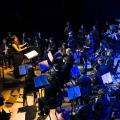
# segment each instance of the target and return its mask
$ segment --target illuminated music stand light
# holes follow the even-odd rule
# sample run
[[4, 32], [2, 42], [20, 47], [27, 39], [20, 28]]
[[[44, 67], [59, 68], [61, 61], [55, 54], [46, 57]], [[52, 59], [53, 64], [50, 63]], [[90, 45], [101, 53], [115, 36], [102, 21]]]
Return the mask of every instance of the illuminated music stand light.
[[24, 54], [29, 60], [39, 55], [38, 54], [35, 50], [33, 50], [29, 52], [25, 54]]
[[107, 73], [101, 76], [104, 84], [108, 84], [113, 82], [112, 77], [110, 73], [110, 72]]

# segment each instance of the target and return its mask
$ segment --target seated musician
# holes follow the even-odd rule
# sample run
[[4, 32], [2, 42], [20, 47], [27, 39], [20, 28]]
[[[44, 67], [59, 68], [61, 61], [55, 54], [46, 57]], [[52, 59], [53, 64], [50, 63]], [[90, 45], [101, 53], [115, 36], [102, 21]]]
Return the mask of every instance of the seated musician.
[[61, 85], [60, 80], [61, 80], [60, 78], [61, 74], [60, 71], [60, 67], [56, 62], [55, 69], [54, 74], [52, 74], [51, 79], [49, 82], [50, 83], [49, 85], [45, 87], [45, 94], [44, 98], [40, 98], [38, 99], [40, 114], [41, 117], [44, 117], [44, 114], [49, 114], [49, 110], [53, 108], [55, 108], [55, 107], [58, 103], [59, 102], [61, 101], [62, 97], [61, 91], [60, 88]]
[[47, 51], [51, 51], [52, 55], [53, 53], [54, 55], [57, 50], [57, 48], [53, 37], [50, 37], [48, 42]]
[[15, 78], [19, 78], [19, 65], [21, 65], [23, 61], [23, 57], [22, 52], [28, 48], [28, 47], [25, 46], [28, 44], [24, 43], [26, 44], [20, 44], [18, 37], [15, 35], [12, 36], [12, 41], [13, 55], [13, 60], [14, 72], [14, 76]]
[[101, 76], [99, 69], [101, 69], [99, 67], [101, 66], [97, 65], [93, 68], [94, 70], [94, 77], [92, 83], [93, 81], [93, 87], [102, 87], [103, 86], [103, 82]]
[[112, 50], [108, 49], [106, 53], [105, 59], [105, 63], [108, 68], [108, 72], [109, 70], [112, 74], [113, 72], [114, 60], [114, 58], [112, 54]]
[[35, 75], [33, 67], [32, 67], [28, 69], [28, 73], [24, 84], [24, 89], [23, 102], [23, 106], [28, 105], [27, 102], [27, 94], [32, 93], [34, 94], [34, 104], [36, 101], [36, 97], [37, 97], [34, 84], [34, 77], [36, 77], [36, 75]]
[[105, 65], [104, 60], [101, 56], [100, 58], [98, 58], [99, 71], [101, 75], [102, 75], [108, 72], [108, 67]]

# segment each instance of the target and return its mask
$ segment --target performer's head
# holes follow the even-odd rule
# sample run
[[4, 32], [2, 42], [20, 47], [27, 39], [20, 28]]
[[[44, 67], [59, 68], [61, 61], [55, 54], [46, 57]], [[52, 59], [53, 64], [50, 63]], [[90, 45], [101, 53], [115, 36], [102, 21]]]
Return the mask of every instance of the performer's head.
[[13, 35], [11, 39], [12, 40], [12, 44], [20, 45], [18, 44], [20, 44], [19, 41], [18, 37], [15, 35]]

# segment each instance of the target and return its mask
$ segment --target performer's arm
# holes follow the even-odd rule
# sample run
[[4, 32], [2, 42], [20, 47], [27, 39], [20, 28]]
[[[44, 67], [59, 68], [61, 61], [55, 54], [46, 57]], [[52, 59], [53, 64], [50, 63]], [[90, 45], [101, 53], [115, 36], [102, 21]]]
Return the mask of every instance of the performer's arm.
[[27, 47], [22, 48], [18, 48], [15, 44], [12, 44], [12, 46], [17, 52], [21, 52], [27, 49]]
[[20, 48], [24, 47], [24, 46], [28, 44], [26, 43], [19, 45]]

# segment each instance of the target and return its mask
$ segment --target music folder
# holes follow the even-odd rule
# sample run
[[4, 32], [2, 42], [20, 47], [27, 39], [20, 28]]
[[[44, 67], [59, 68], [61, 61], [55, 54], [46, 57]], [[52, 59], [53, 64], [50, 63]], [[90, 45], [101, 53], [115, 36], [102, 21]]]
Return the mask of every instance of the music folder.
[[52, 54], [49, 50], [48, 55], [48, 57], [51, 62], [53, 62], [53, 58], [54, 59]]
[[101, 76], [104, 84], [107, 84], [112, 83], [112, 77], [110, 72], [107, 73]]
[[33, 50], [29, 52], [25, 54], [24, 55], [29, 59], [31, 59], [39, 55], [38, 54], [35, 50]]
[[25, 65], [20, 65], [19, 68], [19, 75], [26, 75], [28, 70], [28, 66], [29, 67], [26, 63]]
[[38, 64], [41, 71], [41, 72], [49, 70], [49, 65], [47, 60], [45, 60], [43, 61]]
[[68, 88], [67, 92], [68, 94], [68, 98], [69, 100], [73, 100], [81, 96], [81, 95], [80, 87], [78, 86], [74, 86], [69, 88]]
[[48, 85], [49, 85], [49, 83], [47, 79], [48, 78], [47, 75], [43, 75], [35, 77], [34, 78], [34, 82], [35, 88], [39, 88], [44, 87]]
[[61, 59], [62, 57], [62, 53], [58, 52], [57, 51], [54, 55], [54, 58], [57, 59]]
[[80, 68], [79, 70], [78, 66], [73, 66], [71, 70], [72, 77], [75, 78], [79, 77], [80, 75]]

